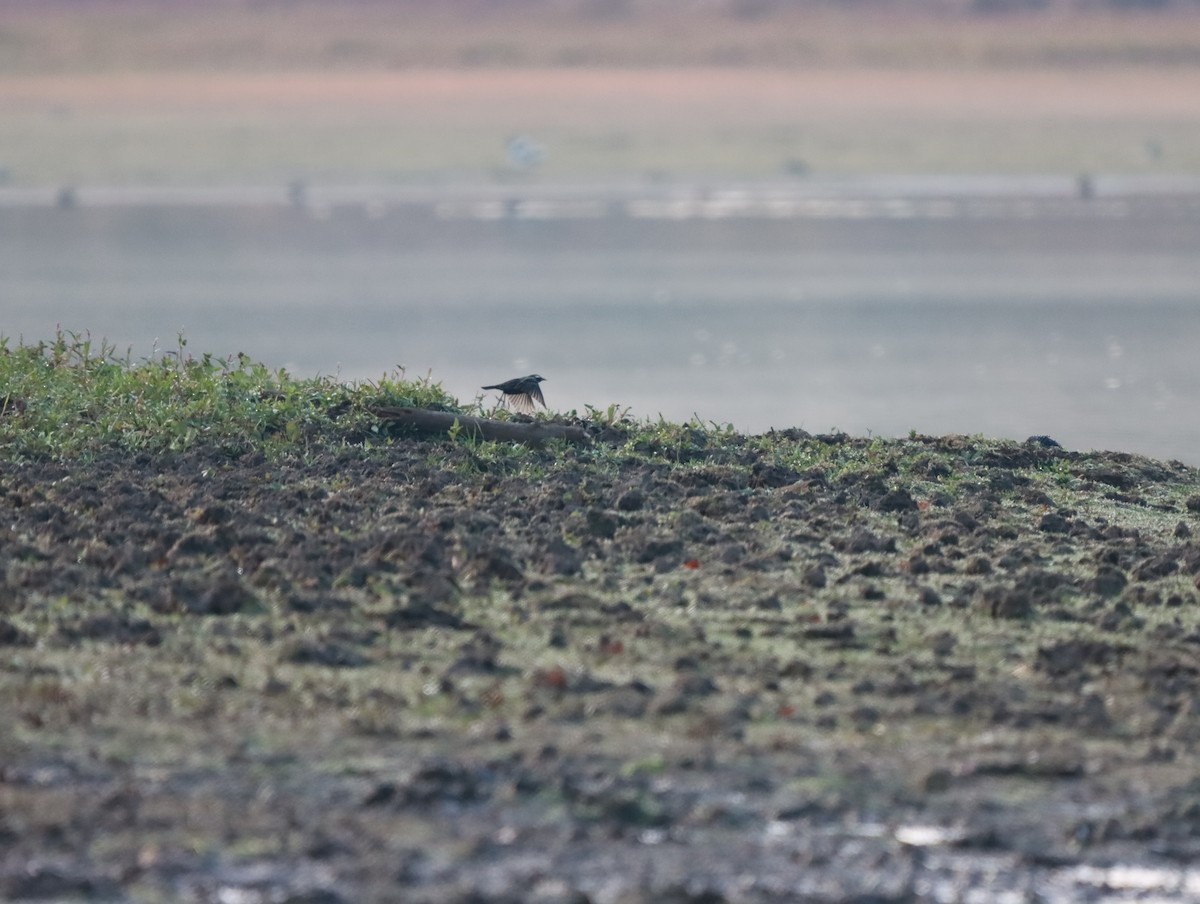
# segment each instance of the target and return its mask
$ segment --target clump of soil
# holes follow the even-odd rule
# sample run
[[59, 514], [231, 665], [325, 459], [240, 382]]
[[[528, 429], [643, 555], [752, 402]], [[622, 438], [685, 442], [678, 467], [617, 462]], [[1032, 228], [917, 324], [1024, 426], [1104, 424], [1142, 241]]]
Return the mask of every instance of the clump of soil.
[[1179, 883], [1199, 853], [1200, 683], [1200, 477], [1194, 469], [1126, 455], [1066, 452], [1045, 439], [1021, 443], [922, 437], [890, 442], [805, 434], [639, 439], [615, 429], [591, 448], [506, 454], [438, 441], [330, 450], [292, 461], [190, 455], [11, 465], [0, 476], [0, 804], [0, 898], [314, 901], [911, 901], [938, 888], [1086, 899], [1111, 863], [1157, 864]]

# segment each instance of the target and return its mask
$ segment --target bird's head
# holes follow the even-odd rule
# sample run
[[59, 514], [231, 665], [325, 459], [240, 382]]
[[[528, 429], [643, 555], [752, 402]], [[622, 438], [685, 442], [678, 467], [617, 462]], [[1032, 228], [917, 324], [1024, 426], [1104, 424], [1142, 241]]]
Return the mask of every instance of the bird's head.
[[544, 382], [545, 378], [540, 375], [536, 374], [532, 374], [525, 378], [526, 380], [533, 381], [537, 383]]

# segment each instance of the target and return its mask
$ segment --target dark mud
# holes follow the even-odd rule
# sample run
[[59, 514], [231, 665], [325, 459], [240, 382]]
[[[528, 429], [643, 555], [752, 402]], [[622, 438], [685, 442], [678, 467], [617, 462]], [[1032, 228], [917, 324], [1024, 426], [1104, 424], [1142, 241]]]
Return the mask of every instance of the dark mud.
[[0, 898], [11, 900], [375, 901], [718, 902], [1195, 899], [1200, 891], [1200, 614], [1200, 477], [1195, 470], [1126, 455], [1068, 453], [1049, 444], [923, 438], [886, 442], [793, 434], [762, 442], [741, 436], [491, 456], [439, 441], [317, 454], [305, 461], [133, 456], [84, 463], [7, 465], [0, 479]]

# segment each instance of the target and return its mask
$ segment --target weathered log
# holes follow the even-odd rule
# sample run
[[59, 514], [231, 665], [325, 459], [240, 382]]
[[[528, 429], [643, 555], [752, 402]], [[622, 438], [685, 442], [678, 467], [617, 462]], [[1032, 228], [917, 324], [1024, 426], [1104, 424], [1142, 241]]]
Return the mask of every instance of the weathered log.
[[448, 434], [457, 427], [459, 435], [472, 439], [520, 443], [534, 447], [540, 447], [550, 440], [559, 439], [574, 443], [586, 443], [591, 440], [583, 428], [550, 423], [502, 421], [459, 414], [412, 407], [380, 406], [368, 410], [383, 420], [415, 429], [422, 432]]

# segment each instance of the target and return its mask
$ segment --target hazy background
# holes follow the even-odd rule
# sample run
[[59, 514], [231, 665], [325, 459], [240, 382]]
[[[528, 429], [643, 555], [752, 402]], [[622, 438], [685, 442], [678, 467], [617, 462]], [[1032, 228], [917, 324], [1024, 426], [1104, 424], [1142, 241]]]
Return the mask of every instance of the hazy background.
[[444, 0], [438, 3], [126, 0], [0, 0], [0, 335], [36, 342], [62, 327], [104, 337], [139, 357], [175, 349], [182, 330], [191, 352], [246, 353], [275, 367], [367, 380], [400, 365], [470, 400], [480, 385], [537, 370], [552, 408], [629, 405], [637, 415], [730, 422], [746, 431], [789, 426], [881, 433], [1049, 434], [1070, 447], [1132, 450], [1200, 463], [1200, 5], [1194, 0], [863, 0]]

